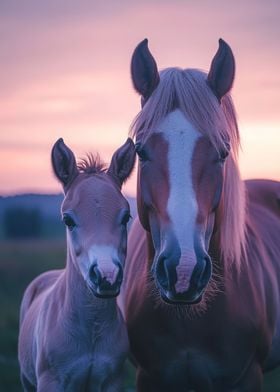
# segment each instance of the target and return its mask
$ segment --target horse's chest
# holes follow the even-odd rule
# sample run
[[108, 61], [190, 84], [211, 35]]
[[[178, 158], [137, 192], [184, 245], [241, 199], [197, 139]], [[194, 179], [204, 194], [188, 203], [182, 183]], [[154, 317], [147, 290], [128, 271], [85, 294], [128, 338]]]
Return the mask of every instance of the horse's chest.
[[168, 386], [168, 390], [172, 390], [175, 386], [177, 391], [190, 391], [194, 390], [211, 391], [212, 389], [214, 379], [218, 378], [219, 368], [218, 364], [216, 363], [214, 359], [204, 353], [191, 349], [186, 350], [178, 350], [177, 354], [171, 355], [168, 361], [162, 361], [157, 371], [158, 375], [158, 380], [161, 380], [162, 385]]
[[206, 323], [200, 334], [197, 328], [191, 328], [183, 325], [182, 330], [178, 329], [178, 334], [174, 333], [174, 328], [168, 328], [166, 323], [166, 330], [161, 325], [161, 335], [155, 333], [155, 329], [147, 330], [142, 326], [144, 330], [139, 338], [139, 331], [137, 327], [131, 329], [131, 346], [133, 353], [138, 361], [141, 368], [155, 380], [160, 386], [161, 390], [184, 392], [193, 390], [198, 391], [224, 391], [229, 389], [244, 373], [251, 363], [253, 350], [256, 350], [256, 334], [251, 331], [251, 333], [243, 332], [247, 339], [241, 339], [237, 330], [231, 338], [226, 339], [218, 325], [213, 329]]
[[217, 342], [218, 349], [214, 351], [210, 351], [199, 346], [189, 345], [187, 348], [182, 346], [165, 353], [165, 360], [159, 360], [160, 365], [157, 369], [150, 367], [151, 372], [159, 382], [161, 386], [168, 386], [165, 391], [171, 391], [175, 390], [179, 392], [193, 391], [214, 392], [234, 391], [246, 384], [248, 379], [254, 378], [254, 372], [261, 368], [260, 365], [252, 352], [244, 351], [235, 344], [224, 348], [221, 342]]

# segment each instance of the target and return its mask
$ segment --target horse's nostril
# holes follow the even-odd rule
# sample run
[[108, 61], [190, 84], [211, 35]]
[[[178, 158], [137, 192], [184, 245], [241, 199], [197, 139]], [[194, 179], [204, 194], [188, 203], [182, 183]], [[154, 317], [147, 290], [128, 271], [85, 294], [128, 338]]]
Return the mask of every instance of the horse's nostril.
[[191, 283], [195, 285], [198, 289], [204, 288], [207, 284], [211, 276], [212, 271], [212, 267], [210, 257], [206, 257], [200, 261], [195, 268], [191, 279]]
[[168, 273], [166, 269], [165, 259], [162, 257], [163, 258], [159, 258], [159, 259], [156, 266], [156, 271], [157, 279], [159, 283], [162, 287], [163, 289], [168, 290], [169, 282], [168, 277]]
[[102, 280], [102, 277], [100, 272], [96, 264], [95, 264], [90, 267], [89, 274], [90, 279], [94, 285], [99, 285]]

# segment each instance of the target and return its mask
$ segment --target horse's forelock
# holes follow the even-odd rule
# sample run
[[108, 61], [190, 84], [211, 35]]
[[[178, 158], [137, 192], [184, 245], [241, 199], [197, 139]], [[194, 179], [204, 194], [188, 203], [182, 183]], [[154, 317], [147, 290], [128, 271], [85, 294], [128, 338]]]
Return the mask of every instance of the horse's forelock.
[[222, 200], [219, 207], [220, 250], [225, 261], [225, 268], [230, 267], [233, 263], [240, 271], [241, 263], [241, 256], [245, 251], [245, 201], [243, 183], [240, 179], [237, 161], [240, 142], [239, 133], [234, 106], [230, 95], [224, 96], [220, 104], [207, 83], [207, 73], [194, 69], [168, 68], [160, 72], [160, 83], [132, 124], [131, 133], [138, 141], [143, 141], [154, 131], [167, 114], [176, 108], [180, 109], [197, 130], [208, 137], [219, 152], [229, 140], [231, 147], [231, 151], [225, 166], [225, 175]]

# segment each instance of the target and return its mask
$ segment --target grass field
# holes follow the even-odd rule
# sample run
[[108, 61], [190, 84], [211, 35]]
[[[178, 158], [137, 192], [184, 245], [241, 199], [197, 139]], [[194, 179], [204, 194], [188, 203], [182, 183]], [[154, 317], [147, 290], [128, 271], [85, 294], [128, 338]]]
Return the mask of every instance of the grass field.
[[[19, 372], [17, 360], [18, 315], [21, 298], [26, 287], [33, 278], [45, 270], [56, 268], [60, 268], [64, 265], [65, 255], [65, 246], [63, 241], [20, 241], [14, 242], [6, 241], [0, 243], [0, 307], [1, 311], [0, 324], [0, 392], [17, 392], [21, 391], [19, 379]], [[280, 370], [276, 370], [265, 377], [265, 381], [264, 392], [280, 392]], [[134, 370], [128, 363], [126, 369], [126, 377], [125, 392], [133, 391], [134, 385]]]

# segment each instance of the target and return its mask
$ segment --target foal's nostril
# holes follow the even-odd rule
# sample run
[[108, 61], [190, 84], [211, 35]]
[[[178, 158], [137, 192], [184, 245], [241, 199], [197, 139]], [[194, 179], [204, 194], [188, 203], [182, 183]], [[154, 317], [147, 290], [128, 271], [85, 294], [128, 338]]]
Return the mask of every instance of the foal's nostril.
[[98, 266], [96, 263], [91, 266], [89, 270], [89, 286], [95, 296], [99, 298], [110, 298], [115, 297], [119, 294], [121, 285], [123, 278], [123, 269], [120, 263], [117, 262], [111, 263], [111, 261], [106, 264], [101, 262]]
[[102, 278], [101, 274], [96, 264], [95, 264], [90, 267], [89, 274], [90, 279], [94, 285], [95, 284], [97, 286], [101, 283], [102, 279]]
[[122, 266], [118, 263], [118, 268], [119, 268], [116, 279], [115, 284], [117, 285], [121, 285], [121, 284], [123, 280], [123, 270]]
[[93, 285], [100, 288], [101, 289], [113, 289], [117, 288], [121, 285], [123, 278], [123, 269], [120, 263], [115, 263], [118, 265], [116, 266], [115, 267], [115, 272], [110, 271], [110, 272], [101, 271], [98, 267], [97, 264], [94, 264], [90, 267], [89, 272], [89, 278]]

